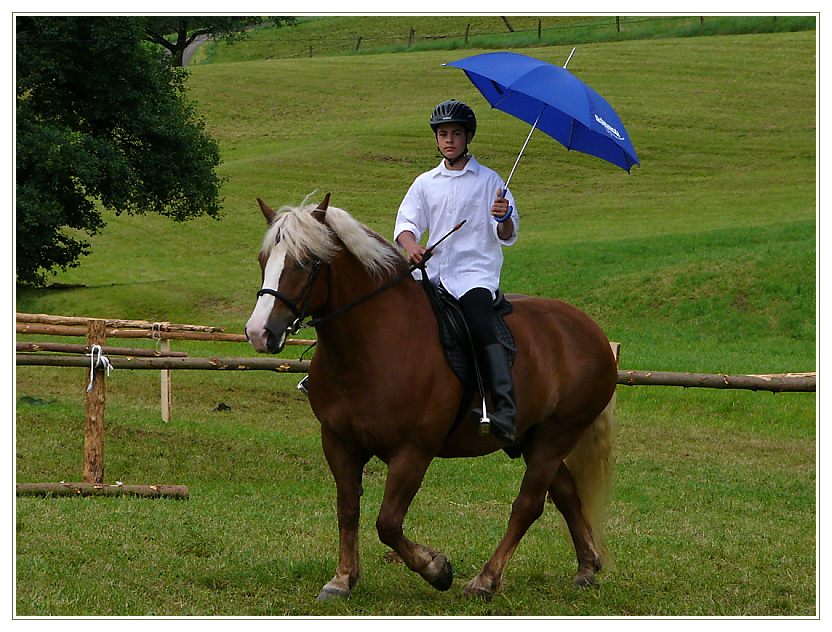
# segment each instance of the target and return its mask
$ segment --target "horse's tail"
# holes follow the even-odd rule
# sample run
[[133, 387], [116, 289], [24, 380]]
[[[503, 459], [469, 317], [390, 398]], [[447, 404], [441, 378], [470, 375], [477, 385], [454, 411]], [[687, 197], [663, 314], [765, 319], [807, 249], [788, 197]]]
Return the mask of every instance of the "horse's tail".
[[576, 445], [564, 461], [575, 481], [585, 517], [592, 531], [597, 550], [603, 564], [608, 567], [613, 562], [604, 544], [604, 523], [610, 499], [613, 473], [613, 448], [614, 418], [616, 395], [614, 393], [608, 405], [585, 431]]

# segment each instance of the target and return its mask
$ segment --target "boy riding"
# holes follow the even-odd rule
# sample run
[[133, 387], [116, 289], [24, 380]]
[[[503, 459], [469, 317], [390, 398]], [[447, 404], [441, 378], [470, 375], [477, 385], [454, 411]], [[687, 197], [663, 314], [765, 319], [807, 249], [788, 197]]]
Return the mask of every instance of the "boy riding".
[[511, 193], [504, 189], [504, 182], [497, 173], [481, 164], [467, 151], [476, 131], [476, 118], [471, 108], [460, 101], [448, 100], [437, 105], [429, 121], [442, 159], [438, 166], [418, 176], [401, 202], [396, 219], [393, 239], [404, 248], [411, 263], [421, 264], [426, 249], [418, 242], [425, 231], [434, 236], [446, 234], [464, 219], [465, 228], [437, 247], [424, 266], [430, 282], [442, 286], [458, 300], [466, 320], [487, 387], [491, 393], [495, 411], [489, 411], [492, 432], [500, 439], [513, 443], [516, 439], [516, 406], [511, 371], [503, 349], [498, 341], [493, 319], [493, 304], [499, 285], [503, 260], [502, 247], [516, 243], [519, 227], [519, 218]]

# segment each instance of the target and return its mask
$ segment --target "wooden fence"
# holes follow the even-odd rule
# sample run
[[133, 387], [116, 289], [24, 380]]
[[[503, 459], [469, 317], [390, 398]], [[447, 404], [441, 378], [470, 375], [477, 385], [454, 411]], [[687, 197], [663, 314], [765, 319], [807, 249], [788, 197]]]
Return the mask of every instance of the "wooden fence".
[[[78, 367], [90, 369], [90, 378], [85, 397], [84, 483], [38, 484], [18, 487], [18, 493], [116, 494], [123, 493], [186, 498], [188, 493], [184, 486], [105, 486], [103, 456], [104, 438], [105, 378], [110, 369], [157, 370], [161, 372], [162, 420], [169, 421], [171, 413], [171, 370], [265, 370], [284, 373], [306, 373], [309, 368], [309, 361], [262, 357], [193, 357], [170, 350], [170, 340], [196, 340], [246, 342], [244, 334], [230, 334], [217, 327], [134, 320], [101, 319], [17, 313], [16, 333], [61, 336], [86, 336], [86, 345], [45, 342], [17, 342], [16, 347], [16, 365]], [[759, 390], [774, 392], [816, 392], [816, 372], [763, 375], [734, 375], [625, 370], [618, 370], [618, 384], [628, 386], [640, 385]], [[159, 341], [159, 349], [142, 349], [105, 346], [107, 338], [147, 338]], [[289, 339], [286, 344], [310, 346], [314, 340]], [[617, 360], [620, 345], [611, 342]]]
[[[43, 342], [16, 342], [16, 365], [77, 367], [90, 369], [89, 383], [85, 393], [85, 427], [83, 483], [51, 483], [17, 484], [18, 495], [121, 495], [125, 494], [155, 497], [188, 498], [188, 488], [182, 485], [104, 485], [104, 424], [106, 393], [106, 376], [112, 368], [138, 368], [160, 370], [162, 419], [167, 422], [171, 415], [171, 369], [225, 370], [266, 369], [280, 372], [305, 370], [309, 363], [271, 358], [196, 358], [170, 350], [170, 340], [196, 340], [246, 342], [244, 334], [225, 334], [222, 328], [205, 326], [136, 320], [102, 319], [18, 313], [16, 317], [16, 333], [21, 334], [86, 337], [86, 344]], [[146, 338], [158, 341], [158, 349], [107, 346], [107, 338]], [[314, 344], [313, 340], [295, 340], [286, 341], [297, 346]]]

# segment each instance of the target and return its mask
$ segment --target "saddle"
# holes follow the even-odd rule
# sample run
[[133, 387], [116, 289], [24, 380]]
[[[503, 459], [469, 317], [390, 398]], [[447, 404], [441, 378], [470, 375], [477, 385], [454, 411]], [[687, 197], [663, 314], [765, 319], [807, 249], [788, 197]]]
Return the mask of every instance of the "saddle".
[[[429, 299], [438, 322], [439, 336], [447, 362], [463, 386], [463, 393], [450, 432], [454, 431], [471, 412], [471, 402], [475, 393], [479, 390], [477, 360], [466, 322], [458, 300], [443, 287], [430, 282], [427, 278], [423, 277], [422, 285]], [[492, 310], [497, 338], [506, 355], [509, 367], [513, 367], [516, 351], [514, 339], [510, 329], [503, 318], [512, 312], [513, 307], [501, 290], [497, 290]], [[522, 449], [516, 444], [502, 449], [510, 458], [515, 459], [522, 455]]]
[[[477, 378], [476, 357], [462, 310], [457, 299], [443, 287], [423, 278], [422, 285], [430, 301], [438, 322], [440, 340], [448, 364], [462, 384], [466, 391], [475, 391], [479, 388]], [[501, 290], [498, 290], [493, 305], [493, 317], [498, 341], [504, 349], [510, 367], [513, 366], [516, 350], [514, 339], [504, 317], [512, 312], [512, 306]]]

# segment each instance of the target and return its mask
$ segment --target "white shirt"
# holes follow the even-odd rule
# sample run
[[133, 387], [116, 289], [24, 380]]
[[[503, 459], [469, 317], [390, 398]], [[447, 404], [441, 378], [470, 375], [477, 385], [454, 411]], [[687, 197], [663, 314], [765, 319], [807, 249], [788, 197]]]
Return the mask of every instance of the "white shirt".
[[498, 224], [490, 213], [498, 188], [504, 188], [504, 182], [496, 172], [480, 164], [472, 155], [465, 167], [459, 171], [448, 170], [443, 159], [437, 167], [418, 176], [409, 189], [398, 210], [394, 232], [394, 241], [404, 231], [410, 231], [418, 241], [426, 230], [430, 236], [428, 247], [440, 239], [460, 222], [466, 220], [464, 226], [438, 246], [427, 263], [426, 269], [429, 279], [435, 283], [441, 283], [457, 299], [474, 287], [486, 287], [494, 294], [498, 288], [503, 259], [502, 246], [510, 246], [516, 242], [519, 228], [519, 217], [511, 191], [505, 196], [514, 209], [510, 220], [514, 226], [513, 235], [507, 240], [500, 239], [497, 233]]

